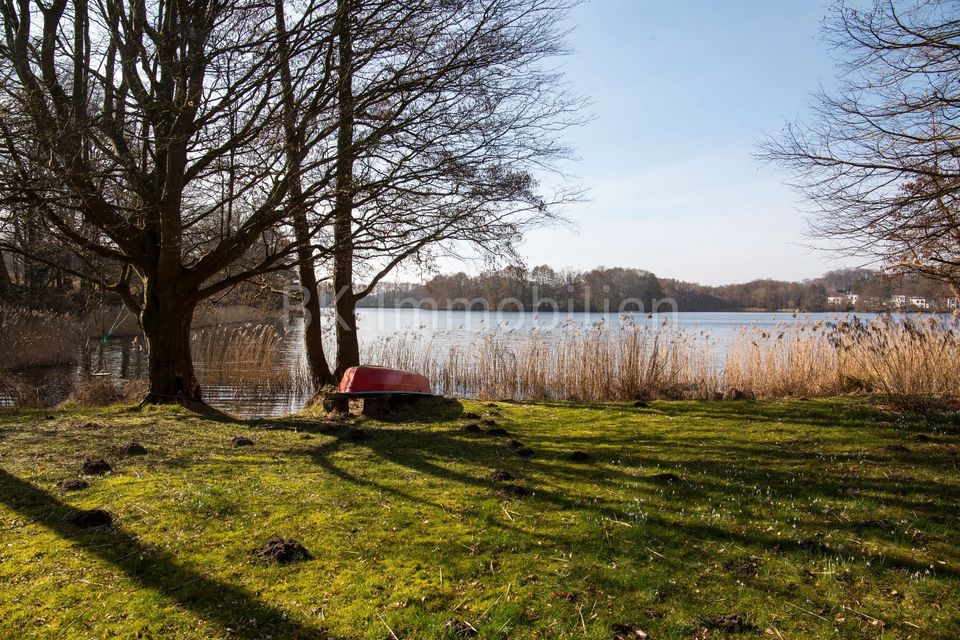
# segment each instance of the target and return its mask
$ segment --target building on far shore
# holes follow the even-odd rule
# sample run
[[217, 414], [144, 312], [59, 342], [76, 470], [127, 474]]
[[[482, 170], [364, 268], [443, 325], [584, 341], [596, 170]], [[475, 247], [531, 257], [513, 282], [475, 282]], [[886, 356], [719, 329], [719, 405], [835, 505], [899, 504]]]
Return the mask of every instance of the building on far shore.
[[953, 310], [951, 309], [956, 309], [960, 308], [960, 298], [954, 298], [952, 297], [947, 299], [947, 308]]
[[839, 291], [827, 297], [827, 304], [833, 306], [844, 306], [853, 307], [857, 305], [860, 300], [860, 296], [854, 293], [843, 291]]
[[922, 296], [905, 294], [894, 294], [885, 299], [875, 296], [863, 296], [859, 294], [841, 290], [832, 293], [825, 298], [828, 306], [840, 309], [859, 309], [863, 307], [869, 310], [891, 309], [896, 310], [915, 310], [928, 311], [936, 309], [943, 309], [945, 304], [948, 309], [960, 309], [960, 298], [930, 298]]

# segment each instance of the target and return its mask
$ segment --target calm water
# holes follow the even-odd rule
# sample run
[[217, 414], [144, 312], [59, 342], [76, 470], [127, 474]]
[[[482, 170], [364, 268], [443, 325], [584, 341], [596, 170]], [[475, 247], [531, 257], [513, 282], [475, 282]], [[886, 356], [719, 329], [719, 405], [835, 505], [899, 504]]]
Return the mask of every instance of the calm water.
[[[362, 309], [357, 313], [362, 352], [392, 336], [414, 336], [438, 349], [451, 345], [466, 344], [482, 335], [495, 333], [502, 338], [521, 340], [532, 332], [548, 337], [566, 332], [586, 331], [602, 326], [613, 334], [628, 327], [646, 327], [656, 332], [679, 328], [696, 335], [697, 340], [720, 355], [744, 328], [774, 329], [788, 325], [843, 319], [843, 314], [823, 313], [794, 315], [789, 313], [744, 313], [740, 312], [659, 314], [655, 317], [581, 312], [561, 313], [454, 311], [431, 311], [415, 309]], [[31, 382], [44, 386], [49, 404], [63, 401], [75, 380], [92, 375], [125, 379], [145, 378], [146, 360], [141, 339], [120, 338], [92, 347], [75, 366], [33, 373]], [[247, 417], [268, 417], [294, 412], [302, 408], [310, 397], [310, 390], [304, 387], [280, 393], [256, 393], [228, 384], [206, 383], [204, 387], [205, 399], [216, 408]], [[293, 378], [302, 378], [305, 371], [302, 342], [303, 324], [299, 318], [276, 324], [283, 337], [277, 366], [287, 369]], [[197, 361], [197, 367], [201, 380], [215, 378], [217, 371], [208, 363]], [[332, 318], [324, 318], [324, 326], [332, 329]], [[863, 320], [872, 319], [877, 314], [859, 314]]]
[[[818, 313], [795, 315], [788, 313], [702, 312], [685, 312], [650, 316], [630, 314], [623, 316], [598, 312], [550, 313], [515, 312], [445, 311], [430, 311], [415, 309], [361, 309], [357, 317], [362, 338], [369, 342], [388, 335], [411, 331], [418, 331], [429, 337], [456, 342], [467, 341], [484, 332], [515, 332], [522, 336], [525, 331], [551, 332], [585, 330], [601, 324], [614, 331], [626, 325], [661, 330], [666, 327], [676, 327], [692, 331], [721, 345], [730, 342], [742, 328], [756, 327], [773, 329], [784, 324], [836, 320], [845, 316], [835, 313]], [[857, 314], [865, 320], [873, 319], [877, 314]]]

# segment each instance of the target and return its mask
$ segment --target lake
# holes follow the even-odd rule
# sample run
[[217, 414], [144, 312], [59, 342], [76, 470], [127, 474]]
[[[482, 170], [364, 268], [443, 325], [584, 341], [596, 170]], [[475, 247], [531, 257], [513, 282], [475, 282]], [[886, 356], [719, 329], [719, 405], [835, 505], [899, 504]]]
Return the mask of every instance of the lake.
[[[847, 318], [847, 314], [829, 313], [795, 314], [790, 313], [702, 312], [665, 313], [652, 316], [629, 314], [623, 316], [594, 312], [541, 313], [529, 312], [438, 311], [415, 309], [369, 309], [358, 310], [358, 323], [365, 364], [379, 364], [377, 354], [383, 354], [394, 348], [407, 348], [414, 342], [420, 350], [404, 361], [415, 369], [417, 354], [428, 350], [435, 353], [466, 345], [484, 336], [496, 336], [500, 341], [525, 340], [533, 334], [547, 341], [577, 332], [589, 332], [601, 326], [613, 338], [622, 330], [641, 328], [668, 336], [679, 330], [692, 337], [697, 345], [720, 359], [726, 348], [744, 329], [777, 330], [820, 321], [831, 322]], [[304, 381], [306, 370], [302, 344], [303, 320], [297, 317], [269, 323], [275, 328], [276, 340], [265, 347], [271, 354], [269, 369], [273, 374], [288, 377], [292, 382], [279, 388], [257, 388], [231, 382], [231, 373], [238, 367], [257, 369], [262, 353], [249, 362], [241, 354], [214, 361], [196, 357], [198, 375], [203, 383], [205, 399], [214, 407], [245, 417], [271, 417], [301, 410], [312, 393]], [[73, 366], [33, 372], [29, 375], [30, 382], [46, 387], [48, 402], [55, 403], [66, 398], [75, 379], [92, 375], [124, 379], [138, 379], [146, 376], [146, 357], [142, 341], [137, 338], [117, 338], [92, 345]], [[331, 317], [322, 319], [329, 338], [328, 354], [333, 354]], [[863, 320], [871, 320], [877, 314], [857, 314]], [[194, 340], [203, 340], [202, 331], [197, 330]], [[237, 325], [239, 334], [247, 325]]]

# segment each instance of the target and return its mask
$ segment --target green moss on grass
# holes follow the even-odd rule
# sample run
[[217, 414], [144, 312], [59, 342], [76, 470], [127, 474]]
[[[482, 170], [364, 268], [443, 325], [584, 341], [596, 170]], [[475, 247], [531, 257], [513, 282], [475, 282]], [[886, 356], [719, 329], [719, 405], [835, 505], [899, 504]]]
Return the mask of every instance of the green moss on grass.
[[[960, 636], [960, 470], [960, 419], [954, 412], [902, 413], [862, 399], [803, 402], [656, 402], [651, 406], [499, 403], [496, 421], [536, 454], [522, 459], [501, 438], [463, 431], [458, 406], [442, 403], [423, 416], [412, 410], [347, 427], [310, 414], [272, 421], [245, 422], [169, 408], [0, 413], [0, 637], [289, 638], [455, 638], [454, 620], [469, 622], [483, 638], [614, 638], [625, 629], [643, 629], [653, 638], [728, 637], [715, 623], [718, 616], [738, 614], [757, 635], [776, 638], [955, 638]], [[258, 563], [250, 552], [275, 538], [295, 538], [309, 550], [310, 560], [285, 564]], [[56, 483], [78, 476], [84, 457], [104, 457], [115, 469], [80, 491], [63, 492]], [[110, 530], [77, 530], [63, 520], [75, 509], [106, 508], [116, 519]], [[493, 469], [507, 470], [531, 495], [516, 496], [488, 477]], [[148, 455], [124, 457], [117, 450], [133, 440], [144, 445]], [[485, 415], [492, 409], [484, 403], [466, 402], [461, 409]], [[231, 439], [242, 434], [256, 444], [237, 448]], [[588, 462], [570, 461], [572, 451], [587, 452]]]

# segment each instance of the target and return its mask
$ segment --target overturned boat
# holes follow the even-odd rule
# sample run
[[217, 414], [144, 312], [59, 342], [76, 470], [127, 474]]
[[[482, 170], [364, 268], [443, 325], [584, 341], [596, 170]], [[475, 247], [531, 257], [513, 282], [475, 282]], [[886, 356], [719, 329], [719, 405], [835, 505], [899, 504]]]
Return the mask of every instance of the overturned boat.
[[432, 395], [431, 388], [429, 381], [425, 376], [411, 371], [375, 366], [356, 366], [346, 370], [340, 382], [337, 394], [350, 397], [363, 398], [370, 398], [403, 395], [413, 395], [417, 396]]
[[429, 380], [423, 375], [410, 371], [385, 367], [364, 365], [349, 368], [344, 372], [336, 392], [327, 397], [323, 404], [328, 411], [349, 412], [349, 401], [353, 399], [363, 400], [363, 413], [369, 415], [381, 415], [389, 412], [393, 409], [424, 398], [434, 397]]

